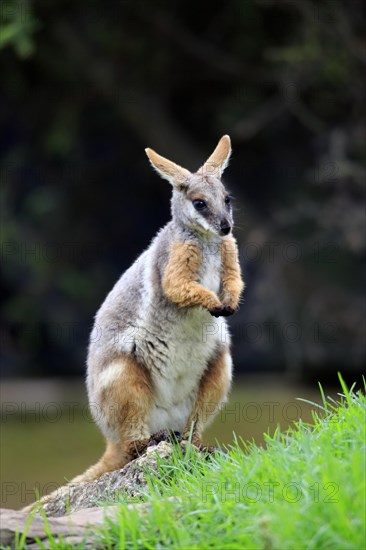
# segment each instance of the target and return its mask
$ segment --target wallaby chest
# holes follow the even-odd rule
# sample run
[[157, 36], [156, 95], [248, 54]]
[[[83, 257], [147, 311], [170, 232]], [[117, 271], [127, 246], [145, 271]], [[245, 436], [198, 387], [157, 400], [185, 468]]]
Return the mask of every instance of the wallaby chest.
[[222, 261], [220, 245], [219, 243], [214, 242], [206, 244], [202, 248], [202, 260], [198, 275], [198, 282], [208, 289], [216, 293], [218, 293], [220, 289], [222, 270]]

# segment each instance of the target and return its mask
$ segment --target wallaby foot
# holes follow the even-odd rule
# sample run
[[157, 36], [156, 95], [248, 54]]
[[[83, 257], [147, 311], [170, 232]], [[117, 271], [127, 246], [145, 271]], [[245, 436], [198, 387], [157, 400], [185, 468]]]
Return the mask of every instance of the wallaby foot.
[[150, 439], [151, 438], [145, 438], [140, 440], [134, 441], [128, 445], [128, 452], [130, 459], [129, 461], [136, 459], [144, 453], [149, 445]]
[[199, 451], [205, 452], [206, 451], [210, 448], [212, 453], [214, 451], [214, 447], [213, 446], [209, 447], [201, 444], [202, 443], [196, 443], [192, 440], [187, 439], [183, 439], [181, 442], [181, 447], [182, 445], [183, 450], [186, 450], [187, 446], [190, 445]]
[[181, 432], [177, 431], [169, 430], [162, 430], [152, 435], [151, 437], [148, 445], [149, 447], [154, 446], [163, 441], [165, 441], [174, 444], [178, 443], [182, 440], [182, 436]]

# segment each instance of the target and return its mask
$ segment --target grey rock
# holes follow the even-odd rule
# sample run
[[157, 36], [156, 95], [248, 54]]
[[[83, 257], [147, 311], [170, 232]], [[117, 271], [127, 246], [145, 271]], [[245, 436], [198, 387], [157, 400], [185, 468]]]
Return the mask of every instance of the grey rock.
[[[124, 493], [130, 501], [126, 506], [142, 510], [147, 508], [148, 504], [133, 502], [133, 499], [139, 498], [147, 485], [145, 474], [150, 471], [157, 471], [157, 455], [164, 459], [168, 459], [174, 450], [171, 444], [164, 441], [155, 446], [148, 447], [145, 453], [121, 469], [105, 474], [95, 481], [67, 485], [52, 493], [42, 505], [43, 510], [47, 517], [48, 529], [57, 542], [61, 536], [66, 543], [77, 545], [82, 542], [84, 548], [96, 548], [95, 535], [91, 533], [93, 528], [103, 525], [106, 518], [117, 514], [121, 506], [111, 503], [117, 501], [117, 494]], [[35, 539], [40, 539], [45, 548], [49, 548], [45, 527], [45, 521], [37, 507], [33, 511], [31, 520], [28, 512], [5, 509], [0, 510], [1, 517], [0, 544], [14, 546], [16, 533], [22, 534], [26, 532], [27, 548], [40, 548]]]
[[71, 483], [62, 487], [50, 495], [42, 505], [45, 514], [50, 517], [58, 517], [63, 516], [69, 512], [74, 512], [81, 509], [90, 508], [106, 503], [110, 504], [118, 502], [118, 496], [122, 493], [130, 500], [136, 499], [141, 496], [141, 492], [147, 487], [145, 476], [146, 471], [157, 471], [157, 462], [156, 455], [158, 454], [161, 458], [168, 459], [172, 453], [173, 449], [171, 444], [163, 441], [156, 446], [148, 447], [143, 455], [134, 460], [121, 469], [104, 474], [96, 480], [82, 483], [73, 484]]

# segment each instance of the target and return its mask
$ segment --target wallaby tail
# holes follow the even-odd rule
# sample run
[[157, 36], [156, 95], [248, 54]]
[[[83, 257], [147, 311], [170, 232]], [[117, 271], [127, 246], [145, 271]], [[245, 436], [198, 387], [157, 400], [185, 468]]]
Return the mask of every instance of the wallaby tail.
[[55, 499], [61, 499], [67, 496], [70, 491], [71, 486], [82, 483], [95, 480], [105, 473], [122, 468], [128, 461], [127, 455], [121, 452], [120, 447], [114, 442], [107, 441], [107, 447], [104, 453], [98, 462], [90, 467], [82, 474], [75, 477], [65, 485], [57, 489], [48, 495], [43, 496], [42, 498], [26, 506], [21, 510], [28, 513], [32, 512], [35, 508], [43, 505]]

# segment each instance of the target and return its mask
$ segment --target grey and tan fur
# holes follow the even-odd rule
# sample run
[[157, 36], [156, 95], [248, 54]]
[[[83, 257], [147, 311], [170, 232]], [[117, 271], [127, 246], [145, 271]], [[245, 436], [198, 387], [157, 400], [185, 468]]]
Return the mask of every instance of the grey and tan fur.
[[187, 437], [193, 424], [193, 442], [199, 445], [202, 430], [227, 397], [232, 377], [232, 363], [225, 317], [236, 311], [243, 288], [235, 239], [231, 233], [233, 222], [230, 198], [221, 181], [221, 175], [227, 164], [231, 151], [230, 136], [223, 136], [208, 161], [194, 174], [162, 157], [150, 149], [145, 150], [154, 169], [172, 184], [172, 219], [156, 236], [149, 247], [121, 277], [109, 294], [97, 313], [89, 347], [87, 381], [88, 395], [93, 415], [106, 440], [106, 451], [98, 463], [72, 481], [76, 482], [95, 479], [105, 472], [119, 468], [130, 461], [139, 445], [147, 442], [151, 435], [163, 429], [177, 430]]

